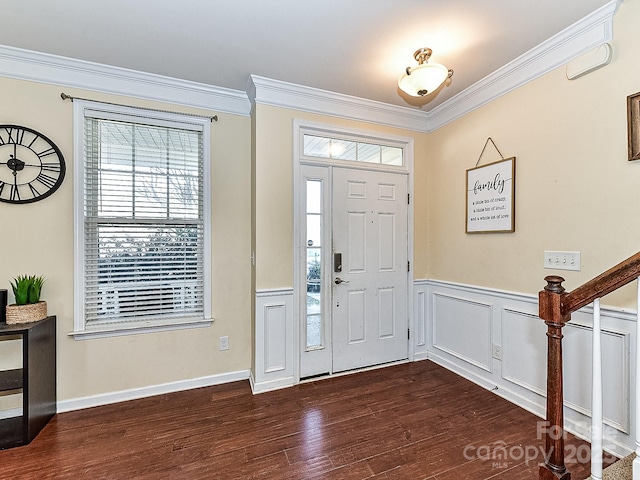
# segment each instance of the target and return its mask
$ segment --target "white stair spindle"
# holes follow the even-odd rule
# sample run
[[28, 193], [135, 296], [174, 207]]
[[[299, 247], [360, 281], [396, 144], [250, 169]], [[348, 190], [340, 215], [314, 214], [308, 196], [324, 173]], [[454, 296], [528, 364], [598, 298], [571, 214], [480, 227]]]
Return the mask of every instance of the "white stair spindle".
[[600, 311], [600, 299], [595, 299], [593, 305], [593, 337], [592, 360], [592, 413], [591, 440], [591, 480], [602, 480], [602, 458], [603, 452], [602, 448], [603, 428], [603, 401], [602, 378], [602, 361], [601, 338]]
[[636, 352], [635, 367], [635, 430], [636, 456], [633, 462], [633, 473], [632, 478], [635, 480], [640, 480], [640, 395], [640, 324], [640, 277], [637, 281], [638, 292], [637, 297], [636, 334], [636, 344], [635, 348]]

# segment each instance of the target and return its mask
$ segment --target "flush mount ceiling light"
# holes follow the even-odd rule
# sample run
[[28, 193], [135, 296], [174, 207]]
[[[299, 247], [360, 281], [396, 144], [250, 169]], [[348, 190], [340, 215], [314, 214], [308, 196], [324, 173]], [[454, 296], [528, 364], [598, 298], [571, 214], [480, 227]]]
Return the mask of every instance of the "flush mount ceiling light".
[[414, 57], [418, 62], [418, 67], [406, 67], [406, 73], [402, 75], [398, 81], [398, 87], [407, 94], [416, 97], [421, 97], [432, 93], [436, 90], [449, 78], [453, 75], [453, 71], [440, 64], [434, 63], [427, 63], [432, 53], [431, 48], [421, 48], [414, 53]]

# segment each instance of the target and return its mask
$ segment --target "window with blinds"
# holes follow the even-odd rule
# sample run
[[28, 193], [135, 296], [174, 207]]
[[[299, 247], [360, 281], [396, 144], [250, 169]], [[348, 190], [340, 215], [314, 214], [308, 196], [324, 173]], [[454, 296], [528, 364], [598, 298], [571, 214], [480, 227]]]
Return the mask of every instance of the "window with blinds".
[[145, 117], [104, 109], [83, 108], [83, 185], [82, 190], [83, 310], [84, 328], [125, 325], [141, 322], [145, 325], [174, 323], [207, 318], [205, 288], [206, 290], [205, 235], [208, 230], [205, 217], [204, 132], [203, 124], [176, 120], [174, 114], [169, 118]]

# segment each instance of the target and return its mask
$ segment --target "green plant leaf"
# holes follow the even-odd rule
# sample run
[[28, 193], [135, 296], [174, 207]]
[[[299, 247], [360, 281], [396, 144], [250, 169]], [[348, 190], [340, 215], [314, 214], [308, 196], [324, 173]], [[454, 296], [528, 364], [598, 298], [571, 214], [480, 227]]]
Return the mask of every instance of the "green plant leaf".
[[24, 305], [28, 303], [29, 290], [32, 283], [32, 277], [21, 275], [13, 279], [15, 280], [11, 284], [17, 305]]
[[40, 300], [40, 296], [43, 285], [46, 279], [42, 276], [31, 276], [31, 281], [28, 292], [28, 304], [38, 303]]

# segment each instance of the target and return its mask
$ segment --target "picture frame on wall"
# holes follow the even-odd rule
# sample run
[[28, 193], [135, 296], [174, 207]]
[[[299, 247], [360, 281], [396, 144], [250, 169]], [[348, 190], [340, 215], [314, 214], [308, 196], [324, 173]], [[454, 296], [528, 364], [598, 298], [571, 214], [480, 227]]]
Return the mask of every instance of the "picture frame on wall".
[[509, 233], [515, 231], [515, 191], [516, 157], [512, 157], [489, 164], [466, 170], [466, 233], [493, 233], [504, 232]]
[[628, 131], [628, 161], [640, 160], [640, 92], [627, 97], [627, 109]]

